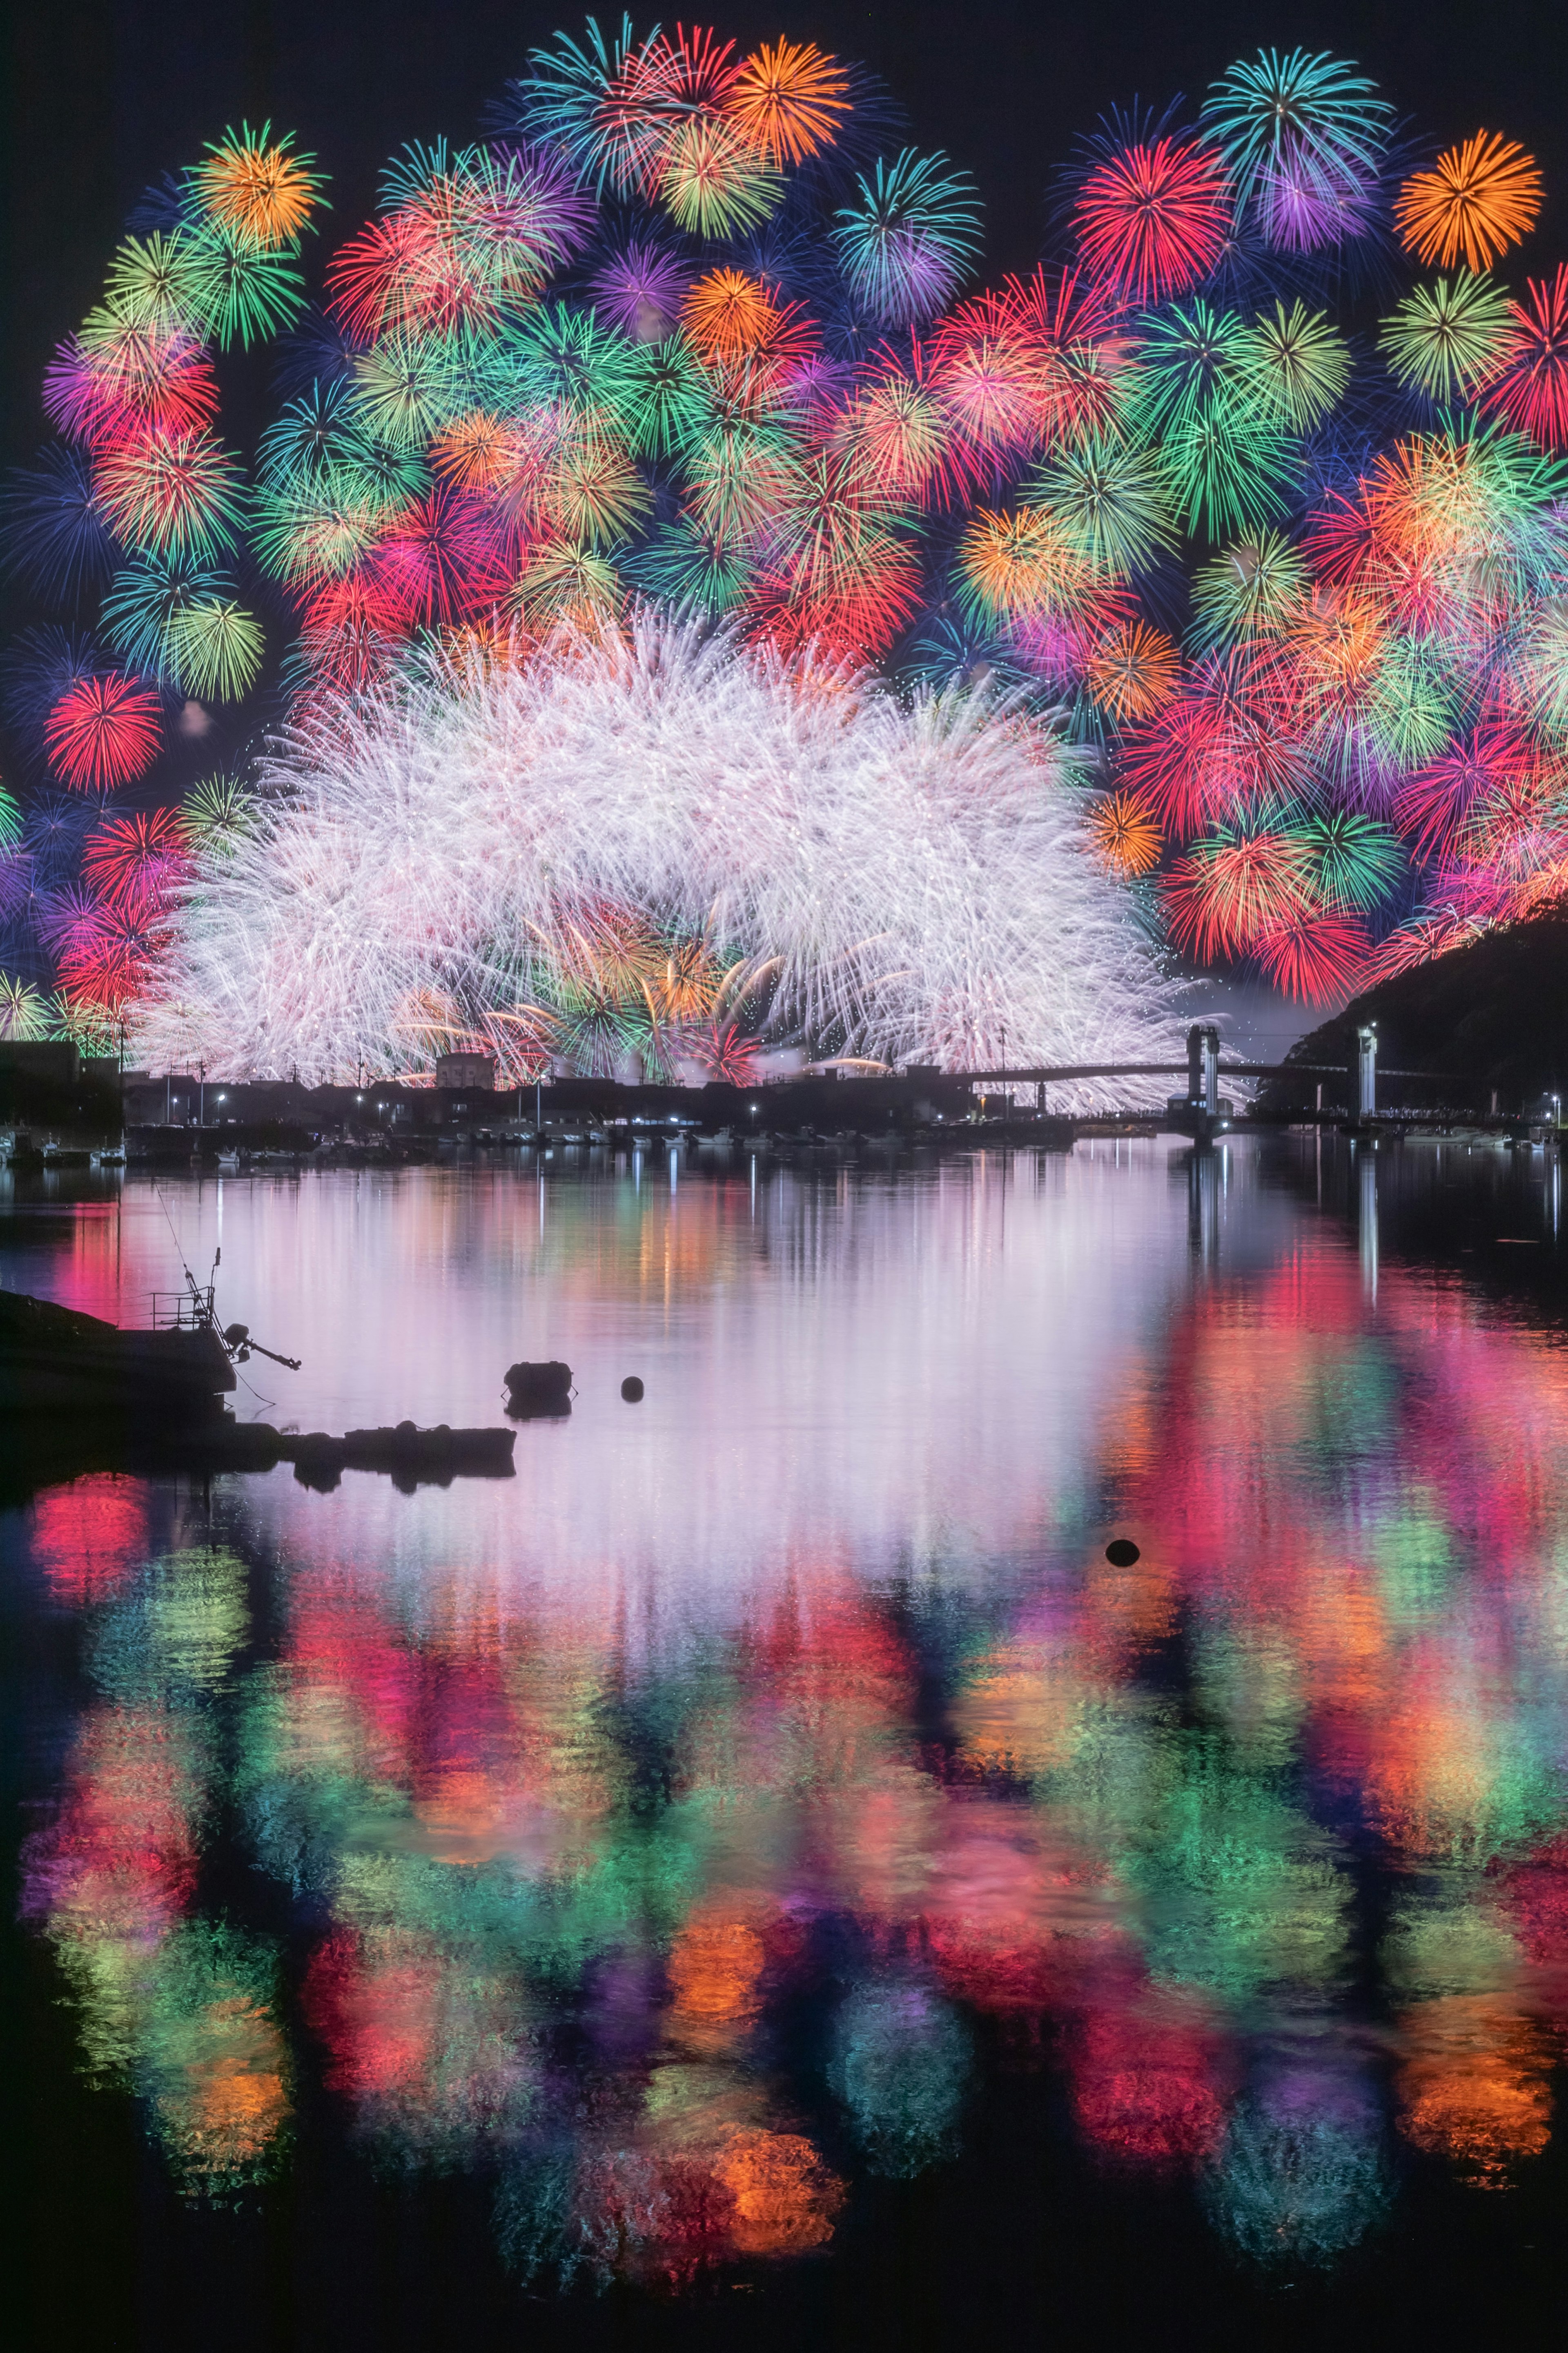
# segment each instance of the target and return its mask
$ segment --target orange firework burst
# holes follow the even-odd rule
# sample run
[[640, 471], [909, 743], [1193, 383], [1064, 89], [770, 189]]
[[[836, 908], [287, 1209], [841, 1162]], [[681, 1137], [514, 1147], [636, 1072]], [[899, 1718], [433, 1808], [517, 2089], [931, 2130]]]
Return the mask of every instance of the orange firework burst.
[[291, 136], [271, 142], [269, 121], [255, 133], [243, 122], [237, 133], [230, 128], [217, 145], [209, 145], [205, 160], [195, 167], [193, 176], [204, 207], [216, 224], [241, 243], [253, 248], [276, 248], [295, 239], [307, 225], [323, 185], [321, 175], [310, 171], [311, 157], [289, 153]]
[[1424, 262], [1451, 268], [1460, 258], [1470, 270], [1482, 271], [1531, 227], [1541, 209], [1544, 186], [1535, 161], [1519, 145], [1494, 133], [1480, 132], [1442, 153], [1432, 170], [1415, 174], [1403, 184], [1394, 209], [1401, 241]]
[[1146, 720], [1169, 702], [1175, 688], [1179, 663], [1177, 649], [1166, 636], [1139, 619], [1121, 623], [1102, 638], [1092, 651], [1087, 669], [1087, 684], [1096, 702], [1108, 717], [1121, 723]]
[[778, 320], [780, 311], [760, 281], [737, 269], [721, 267], [710, 271], [693, 286], [682, 308], [682, 322], [692, 343], [706, 359], [734, 359], [763, 349], [768, 343]]
[[500, 419], [485, 410], [474, 410], [459, 417], [435, 436], [430, 446], [430, 462], [436, 472], [461, 489], [472, 491], [496, 490], [511, 473], [515, 438]]
[[1089, 569], [1049, 514], [1026, 506], [1012, 516], [983, 512], [967, 526], [960, 544], [958, 564], [963, 598], [994, 616], [1067, 612], [1080, 605], [1091, 583]]
[[837, 60], [810, 44], [797, 45], [782, 39], [775, 45], [763, 44], [738, 70], [726, 106], [727, 116], [749, 146], [774, 165], [799, 163], [836, 140], [839, 121], [850, 111], [847, 75]]
[[1102, 800], [1090, 815], [1088, 828], [1091, 843], [1099, 858], [1113, 872], [1128, 880], [1149, 871], [1158, 861], [1163, 847], [1163, 834], [1153, 813], [1132, 793], [1120, 792]]

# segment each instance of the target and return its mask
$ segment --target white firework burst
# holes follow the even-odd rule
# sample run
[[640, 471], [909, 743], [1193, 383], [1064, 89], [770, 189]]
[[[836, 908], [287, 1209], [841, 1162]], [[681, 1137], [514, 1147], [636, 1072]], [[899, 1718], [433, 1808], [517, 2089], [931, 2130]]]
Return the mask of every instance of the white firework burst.
[[1173, 995], [1128, 893], [1102, 871], [1084, 842], [1068, 750], [1045, 729], [985, 693], [894, 695], [870, 679], [777, 659], [645, 612], [622, 628], [558, 637], [529, 659], [434, 655], [378, 692], [321, 702], [259, 761], [258, 822], [210, 860], [183, 908], [160, 997], [145, 1009], [140, 1042], [153, 1060], [198, 1058], [237, 1078], [298, 1072], [313, 1082], [407, 1066], [406, 1007], [437, 997], [477, 1026], [525, 995], [531, 964], [593, 909], [612, 902], [751, 960], [770, 995], [769, 1029], [827, 1050], [963, 1070], [1024, 1062], [1141, 1060], [1173, 1044]]

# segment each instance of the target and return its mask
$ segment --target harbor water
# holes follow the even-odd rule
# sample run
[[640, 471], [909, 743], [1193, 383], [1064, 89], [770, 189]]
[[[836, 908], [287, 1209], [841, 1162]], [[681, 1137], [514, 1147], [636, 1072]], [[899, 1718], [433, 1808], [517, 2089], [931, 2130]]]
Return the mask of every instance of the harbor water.
[[383, 1475], [83, 1476], [39, 1486], [16, 1423], [0, 1461], [10, 2296], [42, 2346], [279, 2348], [1002, 2343], [1324, 2341], [1331, 2331], [1540, 2326], [1568, 2310], [1568, 1381], [1560, 1164], [1553, 1153], [1290, 1133], [1198, 1149], [1171, 1138], [837, 1165], [497, 1150], [443, 1167], [222, 1176], [0, 1176], [0, 1281], [127, 1324], [216, 1256], [217, 1310], [302, 1366], [244, 1365], [236, 1414], [303, 1430], [501, 1420], [508, 1365], [557, 1357], [574, 1368], [571, 1412], [519, 1422], [512, 1476], [400, 1488]]

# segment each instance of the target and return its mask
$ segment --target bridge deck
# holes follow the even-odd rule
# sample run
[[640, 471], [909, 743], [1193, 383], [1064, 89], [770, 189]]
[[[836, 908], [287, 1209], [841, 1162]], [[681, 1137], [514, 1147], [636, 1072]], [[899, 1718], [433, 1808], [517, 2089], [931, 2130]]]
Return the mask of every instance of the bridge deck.
[[[977, 1084], [1059, 1082], [1127, 1076], [1189, 1075], [1189, 1062], [1163, 1062], [1047, 1066], [951, 1073]], [[1217, 1065], [1218, 1078], [1256, 1078], [1288, 1076], [1346, 1078], [1347, 1062], [1316, 1066], [1289, 1062], [1285, 1063], [1233, 1063]], [[1424, 1079], [1445, 1084], [1465, 1083], [1458, 1074], [1403, 1070], [1379, 1065], [1378, 1081]]]

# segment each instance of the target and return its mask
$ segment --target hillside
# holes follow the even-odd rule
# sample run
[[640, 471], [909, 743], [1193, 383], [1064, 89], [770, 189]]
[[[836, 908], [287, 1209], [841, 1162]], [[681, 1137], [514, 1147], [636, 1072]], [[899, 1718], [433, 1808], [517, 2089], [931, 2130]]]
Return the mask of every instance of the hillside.
[[[1504, 1113], [1530, 1107], [1544, 1092], [1568, 1093], [1568, 911], [1552, 911], [1481, 939], [1372, 988], [1296, 1043], [1287, 1059], [1289, 1062], [1344, 1064], [1350, 1031], [1365, 1021], [1376, 1022], [1380, 1066], [1458, 1074], [1463, 1085], [1432, 1089], [1427, 1100], [1466, 1102], [1484, 1110], [1494, 1088]], [[1281, 1109], [1304, 1098], [1302, 1086], [1284, 1080], [1267, 1082], [1259, 1093], [1261, 1109]]]

